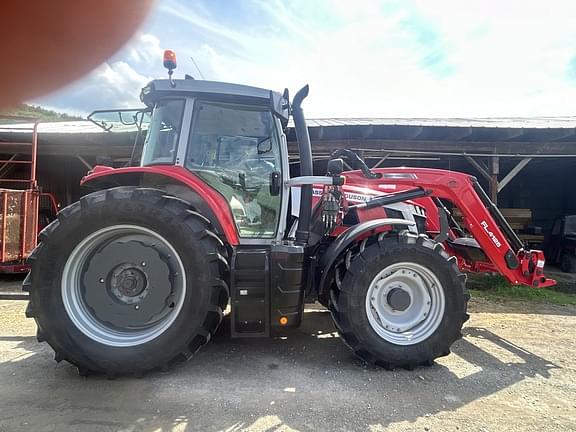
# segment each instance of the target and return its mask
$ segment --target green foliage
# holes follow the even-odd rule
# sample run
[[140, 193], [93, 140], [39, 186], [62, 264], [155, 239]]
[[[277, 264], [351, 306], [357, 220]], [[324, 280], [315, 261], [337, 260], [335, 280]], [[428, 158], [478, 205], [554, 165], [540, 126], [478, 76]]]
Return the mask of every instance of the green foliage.
[[576, 294], [571, 293], [561, 292], [553, 288], [532, 288], [525, 286], [516, 286], [509, 283], [502, 276], [478, 275], [471, 275], [468, 282], [468, 286], [473, 296], [491, 299], [506, 300], [515, 300], [541, 302], [563, 305], [576, 305]]
[[[44, 121], [65, 121], [82, 120], [80, 116], [75, 116], [64, 113], [61, 113], [38, 106], [25, 104], [21, 104], [13, 108], [0, 111], [0, 115], [22, 116], [26, 117], [37, 118]], [[9, 121], [0, 118], [0, 122], [5, 123]]]

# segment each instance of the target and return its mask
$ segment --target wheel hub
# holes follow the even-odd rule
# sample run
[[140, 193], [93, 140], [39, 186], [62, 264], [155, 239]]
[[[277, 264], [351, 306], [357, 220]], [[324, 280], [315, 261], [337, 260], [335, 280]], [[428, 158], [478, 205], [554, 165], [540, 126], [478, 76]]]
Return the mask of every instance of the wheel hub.
[[427, 268], [415, 263], [397, 263], [389, 266], [376, 275], [368, 289], [366, 301], [366, 310], [368, 319], [373, 329], [380, 337], [391, 342], [402, 345], [408, 345], [416, 343], [435, 330], [441, 321], [444, 308], [444, 296], [442, 288], [436, 276]]
[[[172, 302], [172, 275], [165, 254], [153, 243], [135, 239], [127, 241], [112, 241], [98, 250], [87, 263], [83, 278], [84, 297], [86, 304], [97, 319], [118, 328], [129, 328], [134, 329], [152, 325], [170, 312], [169, 306]], [[132, 262], [125, 261], [128, 256]]]
[[109, 283], [111, 292], [119, 301], [130, 304], [143, 300], [148, 291], [148, 277], [141, 267], [131, 263], [122, 263], [112, 270]]
[[387, 302], [391, 308], [395, 311], [405, 311], [410, 305], [411, 301], [410, 294], [399, 286], [400, 287], [395, 287], [390, 290], [386, 298]]

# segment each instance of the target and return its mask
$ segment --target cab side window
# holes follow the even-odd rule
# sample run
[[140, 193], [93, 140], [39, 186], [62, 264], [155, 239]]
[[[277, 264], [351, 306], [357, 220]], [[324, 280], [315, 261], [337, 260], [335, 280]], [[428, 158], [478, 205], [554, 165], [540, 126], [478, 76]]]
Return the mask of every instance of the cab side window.
[[181, 128], [184, 106], [184, 100], [165, 100], [157, 103], [154, 108], [150, 125], [147, 132], [144, 152], [142, 156], [142, 166], [157, 164], [174, 164]]
[[277, 231], [280, 209], [281, 197], [270, 195], [271, 174], [281, 170], [279, 139], [273, 116], [269, 110], [259, 107], [197, 101], [195, 105], [193, 120], [193, 128], [190, 138], [185, 162], [185, 166], [228, 199], [241, 238], [273, 238]]

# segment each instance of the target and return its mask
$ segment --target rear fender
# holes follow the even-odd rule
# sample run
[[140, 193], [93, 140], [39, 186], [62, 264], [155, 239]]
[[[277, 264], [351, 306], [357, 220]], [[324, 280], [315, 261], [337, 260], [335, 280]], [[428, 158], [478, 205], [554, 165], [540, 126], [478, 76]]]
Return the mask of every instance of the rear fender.
[[209, 219], [219, 234], [223, 235], [229, 244], [235, 246], [239, 244], [238, 234], [229, 204], [225, 198], [185, 168], [177, 166], [159, 166], [115, 168], [97, 166], [81, 180], [81, 185], [94, 190], [98, 190], [120, 186], [136, 186], [153, 188], [163, 190], [167, 193], [187, 201]]
[[336, 238], [325, 251], [320, 258], [318, 268], [322, 271], [320, 281], [318, 286], [319, 294], [323, 293], [330, 287], [326, 286], [329, 281], [328, 276], [333, 268], [339, 256], [360, 239], [373, 232], [377, 232], [379, 228], [391, 225], [403, 225], [408, 226], [416, 224], [414, 222], [402, 219], [387, 218], [377, 219], [361, 223], [350, 228]]

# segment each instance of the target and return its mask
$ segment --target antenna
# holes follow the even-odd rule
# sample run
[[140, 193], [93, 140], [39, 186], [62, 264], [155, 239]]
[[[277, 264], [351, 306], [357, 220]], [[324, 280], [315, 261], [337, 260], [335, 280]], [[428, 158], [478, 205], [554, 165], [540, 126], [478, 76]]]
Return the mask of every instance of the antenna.
[[194, 58], [193, 57], [192, 55], [191, 57], [190, 57], [192, 61], [199, 73], [202, 79], [205, 80], [205, 78], [202, 72], [196, 62]]

